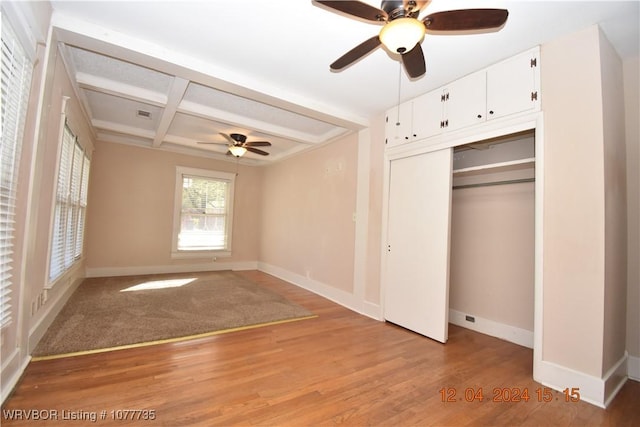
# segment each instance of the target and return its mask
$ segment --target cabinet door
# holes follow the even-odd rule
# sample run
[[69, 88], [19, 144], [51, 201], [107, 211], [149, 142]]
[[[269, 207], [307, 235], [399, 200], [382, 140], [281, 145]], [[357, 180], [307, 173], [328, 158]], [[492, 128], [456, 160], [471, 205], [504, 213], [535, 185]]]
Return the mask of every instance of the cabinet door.
[[401, 104], [389, 110], [386, 115], [385, 134], [386, 132], [387, 147], [391, 147], [403, 143], [408, 142], [412, 139], [411, 135], [412, 125], [412, 102], [410, 101]]
[[445, 128], [448, 131], [455, 130], [478, 123], [485, 121], [486, 103], [486, 72], [482, 71], [467, 76], [453, 82], [447, 86], [445, 95], [447, 98], [445, 104], [445, 120], [447, 124]]
[[444, 103], [441, 98], [442, 90], [436, 90], [420, 96], [413, 100], [413, 106], [412, 135], [415, 140], [423, 139], [440, 134], [442, 131], [441, 123], [443, 116], [443, 107]]
[[496, 118], [537, 108], [537, 68], [539, 59], [536, 51], [529, 51], [492, 66], [487, 71], [487, 113], [489, 119]]
[[444, 343], [448, 337], [449, 249], [451, 193], [452, 149], [447, 149], [391, 161], [389, 179], [388, 226], [386, 268], [384, 286], [384, 319]]

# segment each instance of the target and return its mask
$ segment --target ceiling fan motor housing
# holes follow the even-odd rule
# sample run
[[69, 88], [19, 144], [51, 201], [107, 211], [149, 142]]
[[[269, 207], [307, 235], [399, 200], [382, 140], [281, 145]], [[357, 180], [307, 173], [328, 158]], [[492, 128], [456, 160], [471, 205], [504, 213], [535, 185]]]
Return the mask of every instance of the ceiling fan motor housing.
[[388, 22], [398, 18], [406, 17], [417, 18], [420, 12], [420, 9], [415, 1], [411, 1], [405, 2], [401, 0], [383, 0], [381, 4], [381, 9], [387, 13], [388, 17]]
[[247, 138], [246, 135], [235, 133], [231, 133], [229, 136], [235, 141], [238, 143], [234, 145], [241, 145], [245, 143]]

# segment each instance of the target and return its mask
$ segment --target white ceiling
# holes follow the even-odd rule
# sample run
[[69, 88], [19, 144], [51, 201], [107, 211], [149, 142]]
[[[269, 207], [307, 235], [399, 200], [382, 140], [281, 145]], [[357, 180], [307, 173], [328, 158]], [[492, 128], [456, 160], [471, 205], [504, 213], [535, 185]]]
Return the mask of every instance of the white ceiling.
[[[509, 20], [499, 32], [470, 35], [427, 35], [422, 43], [427, 65], [427, 75], [411, 81], [402, 70], [397, 57], [380, 48], [341, 72], [331, 72], [328, 65], [353, 47], [378, 33], [380, 26], [335, 13], [308, 0], [181, 1], [52, 1], [53, 25], [66, 63], [98, 140], [131, 144], [227, 159], [225, 146], [196, 144], [200, 141], [225, 142], [219, 132], [248, 134], [248, 140], [271, 140], [268, 158], [248, 153], [241, 160], [249, 165], [275, 161], [332, 140], [344, 134], [369, 126], [369, 120], [397, 103], [399, 98], [404, 101], [534, 46], [594, 24], [599, 24], [622, 58], [638, 56], [640, 14], [639, 1], [509, 1], [433, 0], [420, 15], [451, 9], [496, 7], [509, 9]], [[151, 113], [150, 119], [136, 116], [138, 109]], [[379, 8], [380, 2], [364, 0]]]

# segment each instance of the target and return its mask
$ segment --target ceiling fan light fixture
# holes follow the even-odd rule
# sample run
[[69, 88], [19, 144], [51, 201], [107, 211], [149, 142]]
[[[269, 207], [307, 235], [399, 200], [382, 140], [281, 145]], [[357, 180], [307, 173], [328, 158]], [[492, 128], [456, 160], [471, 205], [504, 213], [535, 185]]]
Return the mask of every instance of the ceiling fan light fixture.
[[392, 52], [403, 54], [413, 49], [422, 39], [425, 33], [425, 27], [423, 23], [417, 19], [404, 17], [395, 19], [386, 24], [381, 30], [379, 34], [380, 42], [388, 49]]
[[240, 157], [243, 155], [247, 152], [247, 149], [245, 147], [239, 146], [231, 146], [230, 145], [229, 150], [233, 156]]

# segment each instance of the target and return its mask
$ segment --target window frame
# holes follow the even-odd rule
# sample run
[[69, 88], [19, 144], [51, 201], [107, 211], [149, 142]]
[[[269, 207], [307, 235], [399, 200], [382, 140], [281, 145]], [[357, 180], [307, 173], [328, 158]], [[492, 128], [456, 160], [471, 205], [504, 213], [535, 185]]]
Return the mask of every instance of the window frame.
[[[229, 257], [232, 253], [233, 209], [235, 197], [235, 182], [236, 174], [220, 171], [203, 169], [180, 166], [176, 166], [176, 175], [174, 201], [173, 224], [172, 236], [171, 257], [175, 259], [190, 258]], [[214, 180], [225, 181], [229, 183], [228, 199], [225, 204], [226, 208], [225, 239], [226, 245], [224, 249], [199, 250], [182, 249], [178, 249], [178, 237], [181, 230], [182, 218], [182, 200], [183, 180], [185, 176]]]

